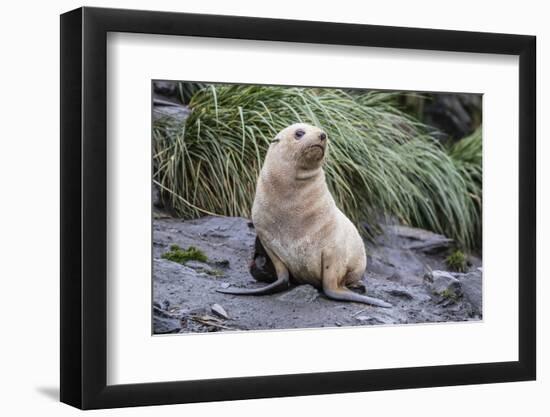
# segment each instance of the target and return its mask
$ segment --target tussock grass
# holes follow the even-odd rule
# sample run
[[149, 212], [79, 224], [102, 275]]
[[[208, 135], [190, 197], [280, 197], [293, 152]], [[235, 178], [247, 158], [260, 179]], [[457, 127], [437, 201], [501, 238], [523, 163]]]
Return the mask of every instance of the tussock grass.
[[471, 203], [468, 208], [471, 210], [470, 216], [473, 222], [471, 225], [473, 246], [476, 249], [481, 249], [482, 239], [482, 219], [481, 215], [482, 211], [482, 128], [480, 127], [472, 134], [453, 145], [449, 150], [449, 154], [466, 185]]
[[189, 103], [194, 94], [199, 90], [206, 87], [206, 84], [202, 83], [192, 82], [181, 82], [177, 84], [177, 93], [178, 97], [182, 103]]
[[398, 110], [394, 104], [397, 94], [382, 92], [351, 93], [336, 89], [297, 88], [233, 85], [209, 85], [194, 92], [190, 102], [192, 113], [184, 125], [169, 119], [158, 120], [153, 127], [155, 171], [154, 179], [179, 215], [189, 219], [208, 214], [249, 217], [255, 191], [255, 185], [269, 141], [282, 129], [295, 122], [304, 122], [322, 127], [328, 134], [330, 142], [325, 168], [329, 187], [339, 207], [357, 224], [367, 222], [368, 228], [363, 230], [371, 237], [377, 232], [380, 216], [391, 216], [403, 223], [425, 228], [448, 235], [465, 247], [475, 246], [476, 226], [479, 222], [480, 208], [471, 195], [473, 173], [463, 150], [454, 149], [454, 158], [427, 133], [425, 126]]

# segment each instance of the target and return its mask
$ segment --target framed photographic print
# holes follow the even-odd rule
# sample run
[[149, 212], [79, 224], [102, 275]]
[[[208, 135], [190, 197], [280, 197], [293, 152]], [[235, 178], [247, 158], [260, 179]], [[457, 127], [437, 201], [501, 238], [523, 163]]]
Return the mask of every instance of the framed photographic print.
[[242, 17], [92, 8], [81, 8], [61, 15], [61, 401], [85, 409], [531, 380], [536, 376], [535, 257], [535, 38], [530, 36]]

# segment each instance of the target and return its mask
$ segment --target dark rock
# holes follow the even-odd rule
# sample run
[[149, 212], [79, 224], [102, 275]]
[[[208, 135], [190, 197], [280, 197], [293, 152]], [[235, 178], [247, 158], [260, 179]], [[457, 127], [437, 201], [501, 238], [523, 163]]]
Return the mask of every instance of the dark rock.
[[161, 194], [158, 186], [154, 182], [152, 185], [152, 203], [154, 207], [159, 208], [163, 208], [164, 206], [163, 202], [162, 201]]
[[373, 255], [369, 254], [367, 257], [367, 267], [369, 271], [382, 275], [390, 275], [390, 276], [395, 274], [396, 269], [394, 264], [390, 262], [388, 258], [378, 255]]
[[155, 99], [153, 102], [153, 118], [156, 120], [166, 117], [176, 120], [180, 122], [184, 122], [188, 117], [192, 111], [186, 106], [178, 103], [174, 103], [167, 101], [159, 100]]
[[154, 81], [153, 84], [153, 90], [156, 94], [168, 97], [171, 97], [176, 96], [177, 89], [177, 85], [175, 82], [169, 81]]
[[229, 316], [225, 309], [220, 305], [218, 304], [213, 304], [211, 307], [212, 312], [221, 317], [225, 319], [229, 319]]
[[311, 285], [305, 284], [296, 287], [284, 293], [278, 297], [278, 300], [286, 302], [295, 303], [310, 303], [314, 301], [318, 298], [319, 294], [318, 290]]
[[397, 282], [401, 282], [403, 281], [403, 277], [401, 274], [396, 272], [386, 278], [388, 281]]
[[153, 318], [153, 326], [154, 334], [159, 334], [176, 333], [180, 331], [181, 327], [181, 321], [175, 318], [170, 318], [154, 315]]
[[[410, 281], [410, 277], [418, 276], [422, 276], [426, 268], [426, 263], [427, 259], [424, 259], [424, 253], [416, 252], [403, 247], [400, 242], [388, 243], [382, 246], [369, 246], [368, 251], [371, 255], [371, 260], [378, 260], [378, 262], [367, 263], [367, 272], [374, 273], [383, 276], [391, 276], [400, 277], [402, 282]], [[435, 264], [433, 269], [440, 269]]]
[[394, 225], [385, 227], [385, 233], [394, 235], [401, 240], [400, 245], [403, 249], [416, 250], [416, 251], [429, 252], [437, 251], [447, 249], [453, 240], [442, 235], [438, 234], [422, 229], [399, 225]]
[[[164, 300], [161, 305], [158, 301], [153, 303], [153, 312], [154, 316], [166, 318], [175, 318], [172, 314], [167, 311], [167, 309], [169, 306], [168, 300]], [[162, 305], [163, 307], [160, 306]]]
[[455, 277], [460, 281], [465, 301], [466, 301], [470, 304], [472, 313], [475, 315], [480, 316], [482, 313], [482, 276], [480, 271], [476, 270], [476, 271], [464, 274], [454, 274]]
[[214, 260], [210, 262], [212, 264], [216, 266], [216, 267], [225, 268], [229, 268], [230, 266], [230, 261], [227, 259], [223, 259], [221, 260]]
[[356, 320], [363, 323], [364, 324], [374, 325], [387, 324], [387, 321], [383, 320], [380, 319], [380, 318], [361, 315], [355, 317]]
[[399, 289], [390, 289], [387, 293], [393, 296], [409, 300], [412, 300], [414, 297], [411, 293], [405, 290]]
[[463, 292], [461, 282], [450, 273], [446, 271], [436, 271], [427, 272], [424, 278], [430, 287], [433, 294], [447, 300], [456, 301], [463, 296]]
[[155, 81], [153, 84], [153, 118], [156, 120], [167, 117], [183, 123], [187, 118], [191, 112], [190, 108], [183, 104], [178, 97], [177, 92], [177, 85], [175, 82], [165, 81]]
[[[412, 239], [394, 234], [382, 244], [368, 243], [369, 263], [364, 279], [369, 296], [384, 299], [392, 296], [394, 308], [382, 311], [367, 305], [329, 300], [312, 286], [304, 285], [292, 288], [286, 292], [257, 297], [222, 294], [215, 290], [228, 287], [243, 288], [261, 287], [266, 284], [256, 282], [250, 275], [249, 262], [252, 254], [263, 255], [255, 244], [256, 234], [246, 218], [208, 216], [192, 220], [169, 218], [153, 219], [153, 289], [155, 332], [207, 332], [212, 331], [308, 328], [331, 327], [337, 322], [345, 326], [456, 321], [479, 319], [481, 310], [476, 308], [475, 291], [470, 295], [467, 287], [471, 280], [473, 288], [481, 289], [480, 261], [471, 268], [480, 276], [452, 275], [461, 285], [464, 295], [456, 301], [433, 293], [433, 273], [424, 281], [425, 270], [442, 271], [445, 267], [445, 252], [433, 253], [407, 249]], [[195, 246], [207, 255], [209, 262], [185, 265], [160, 258], [173, 242], [183, 248]], [[231, 316], [230, 326], [221, 319], [203, 321], [201, 317], [214, 316], [210, 307], [219, 303]], [[391, 274], [378, 274], [371, 269], [373, 258], [391, 268]], [[215, 270], [223, 270], [224, 279], [215, 279], [203, 271], [209, 268]], [[214, 259], [228, 260], [223, 268], [215, 263]], [[451, 295], [444, 287], [441, 292], [445, 295]], [[363, 318], [356, 320], [354, 314]]]
[[433, 94], [430, 100], [423, 110], [423, 117], [426, 124], [436, 127], [440, 133], [440, 137], [444, 140], [450, 138], [457, 140], [473, 132], [481, 121], [481, 112], [482, 100], [480, 94], [442, 94]]
[[191, 268], [196, 271], [199, 272], [204, 273], [208, 275], [219, 275], [219, 271], [216, 270], [207, 264], [199, 261], [194, 260], [190, 260], [185, 263], [185, 267]]

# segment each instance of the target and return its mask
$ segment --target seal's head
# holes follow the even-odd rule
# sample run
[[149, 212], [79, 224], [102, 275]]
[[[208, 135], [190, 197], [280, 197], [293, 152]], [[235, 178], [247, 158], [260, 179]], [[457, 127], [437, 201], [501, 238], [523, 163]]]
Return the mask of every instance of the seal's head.
[[310, 125], [302, 123], [296, 123], [282, 130], [276, 137], [274, 141], [275, 145], [278, 149], [278, 153], [283, 156], [286, 160], [297, 163], [299, 168], [304, 169], [315, 169], [321, 167], [326, 155], [328, 139], [327, 134], [320, 128]]

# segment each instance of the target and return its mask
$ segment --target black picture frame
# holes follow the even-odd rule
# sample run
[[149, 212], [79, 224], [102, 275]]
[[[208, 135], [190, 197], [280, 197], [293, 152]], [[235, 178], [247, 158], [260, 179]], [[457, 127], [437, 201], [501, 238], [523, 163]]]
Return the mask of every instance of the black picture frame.
[[[79, 408], [87, 409], [291, 396], [532, 380], [536, 378], [536, 130], [536, 38], [531, 36], [334, 23], [242, 17], [95, 8], [84, 7], [61, 15], [61, 353], [61, 401]], [[519, 304], [519, 361], [507, 362], [265, 376], [107, 386], [106, 300], [107, 186], [106, 40], [108, 32], [121, 32], [277, 41], [514, 55], [519, 56]]]

